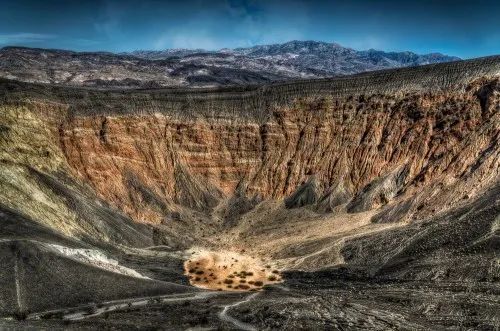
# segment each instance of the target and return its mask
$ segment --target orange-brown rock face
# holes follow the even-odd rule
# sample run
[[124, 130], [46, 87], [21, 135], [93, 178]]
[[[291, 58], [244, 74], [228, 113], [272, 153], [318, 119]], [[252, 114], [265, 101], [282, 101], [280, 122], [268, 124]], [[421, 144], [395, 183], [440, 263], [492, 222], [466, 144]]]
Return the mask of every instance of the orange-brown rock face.
[[[493, 81], [481, 81], [464, 91], [415, 92], [395, 95], [382, 94], [356, 95], [337, 98], [329, 97], [297, 99], [286, 106], [270, 107], [266, 120], [238, 119], [225, 119], [203, 116], [188, 119], [169, 114], [75, 116], [61, 125], [61, 146], [68, 161], [80, 178], [88, 180], [100, 195], [138, 220], [159, 222], [168, 210], [175, 210], [179, 204], [199, 210], [214, 207], [222, 196], [231, 196], [239, 182], [245, 182], [248, 195], [258, 194], [264, 198], [282, 198], [289, 195], [308, 178], [314, 175], [323, 192], [339, 183], [355, 194], [372, 181], [400, 167], [405, 167], [404, 191], [411, 191], [428, 185], [451, 185], [469, 172], [487, 161], [489, 165], [485, 181], [498, 176], [499, 130], [499, 96]], [[489, 83], [494, 85], [493, 91], [483, 91]], [[386, 203], [382, 197], [380, 204]]]

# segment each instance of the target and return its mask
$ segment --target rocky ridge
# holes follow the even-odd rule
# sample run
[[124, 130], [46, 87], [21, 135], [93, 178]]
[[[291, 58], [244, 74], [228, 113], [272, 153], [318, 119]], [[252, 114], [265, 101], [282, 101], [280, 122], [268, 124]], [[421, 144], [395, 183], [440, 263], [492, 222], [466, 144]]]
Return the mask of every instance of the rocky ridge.
[[[103, 198], [136, 218], [158, 221], [172, 203], [200, 210], [214, 207], [222, 196], [231, 196], [239, 182], [245, 182], [246, 194], [279, 199], [291, 194], [312, 175], [322, 185], [315, 200], [326, 199], [325, 193], [339, 184], [353, 194], [364, 191], [363, 195], [353, 200], [350, 210], [365, 210], [384, 205], [402, 190], [409, 191], [447, 177], [450, 185], [469, 171], [471, 167], [480, 167], [476, 158], [480, 155], [494, 159], [498, 135], [496, 78], [472, 79], [462, 74], [464, 66], [473, 75], [497, 74], [498, 64], [496, 57], [482, 60], [361, 75], [352, 78], [279, 84], [261, 88], [219, 91], [142, 91], [119, 93], [56, 90], [51, 94], [69, 106], [69, 116], [62, 120], [56, 129], [63, 156], [79, 178], [90, 183]], [[367, 81], [371, 82], [369, 91], [360, 89]], [[14, 95], [17, 88], [14, 84], [9, 95]], [[398, 180], [390, 178], [395, 171]], [[145, 210], [137, 206], [143, 201]]]
[[0, 77], [22, 81], [73, 86], [83, 86], [105, 88], [145, 88], [182, 86], [197, 87], [231, 86], [235, 85], [258, 84], [295, 79], [329, 77], [383, 69], [455, 61], [459, 58], [437, 54], [418, 55], [410, 52], [385, 52], [372, 50], [359, 52], [336, 44], [308, 41], [293, 41], [284, 44], [257, 46], [251, 48], [214, 51], [194, 50], [137, 51], [130, 53], [115, 54], [107, 52], [76, 52], [61, 50], [8, 47], [0, 49]]

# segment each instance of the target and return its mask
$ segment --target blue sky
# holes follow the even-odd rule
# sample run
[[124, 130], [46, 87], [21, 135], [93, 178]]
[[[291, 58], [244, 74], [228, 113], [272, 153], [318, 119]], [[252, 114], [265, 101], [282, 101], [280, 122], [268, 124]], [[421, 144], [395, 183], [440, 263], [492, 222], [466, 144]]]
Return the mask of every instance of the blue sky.
[[288, 1], [270, 0], [194, 0], [174, 1], [86, 0], [76, 1], [36, 0], [0, 0], [0, 47], [8, 45], [93, 51], [100, 50], [119, 52], [141, 49], [190, 48], [216, 49], [252, 46], [258, 44], [279, 43], [291, 40], [312, 40], [334, 42], [360, 50], [372, 48], [389, 51], [409, 50], [419, 53], [439, 52], [464, 58], [500, 54], [500, 1], [479, 0], [405, 1], [320, 1], [292, 0]]

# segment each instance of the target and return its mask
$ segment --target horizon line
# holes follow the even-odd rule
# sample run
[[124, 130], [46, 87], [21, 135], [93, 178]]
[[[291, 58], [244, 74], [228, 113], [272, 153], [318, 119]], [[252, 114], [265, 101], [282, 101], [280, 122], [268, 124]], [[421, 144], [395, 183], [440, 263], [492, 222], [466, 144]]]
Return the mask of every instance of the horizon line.
[[226, 47], [213, 49], [199, 48], [184, 48], [142, 49], [139, 48], [128, 51], [118, 52], [102, 49], [103, 50], [79, 50], [68, 48], [38, 47], [34, 47], [23, 45], [10, 44], [0, 45], [0, 50], [17, 48], [22, 49], [36, 49], [43, 50], [64, 51], [76, 53], [106, 53], [120, 55], [133, 55], [134, 52], [155, 52], [178, 51], [212, 52], [216, 53], [226, 50], [230, 50], [234, 51], [237, 50], [250, 49], [256, 47], [282, 45], [295, 42], [303, 43], [310, 42], [322, 44], [335, 45], [340, 47], [358, 52], [363, 52], [374, 51], [388, 53], [410, 53], [418, 55], [439, 55], [458, 58], [456, 59], [469, 59], [499, 55], [497, 54], [492, 54], [476, 57], [460, 57], [456, 55], [439, 52], [429, 52], [421, 53], [410, 50], [388, 50], [375, 48], [363, 49], [357, 49], [352, 47], [346, 46], [334, 41], [325, 41], [310, 39], [306, 39], [302, 40], [298, 39], [294, 39], [278, 43], [271, 43], [267, 44], [263, 43], [258, 43], [252, 46]]

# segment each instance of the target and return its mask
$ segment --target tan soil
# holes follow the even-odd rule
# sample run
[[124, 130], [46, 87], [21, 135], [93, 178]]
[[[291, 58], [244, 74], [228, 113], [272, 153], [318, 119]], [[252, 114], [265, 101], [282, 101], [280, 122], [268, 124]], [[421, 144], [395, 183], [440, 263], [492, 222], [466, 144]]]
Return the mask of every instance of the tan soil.
[[189, 277], [190, 283], [194, 286], [212, 290], [235, 291], [260, 291], [265, 285], [278, 283], [282, 282], [282, 277], [279, 272], [271, 264], [267, 264], [259, 259], [244, 255], [244, 254], [231, 251], [210, 251], [202, 249], [190, 249], [191, 257], [184, 264], [185, 274]]

